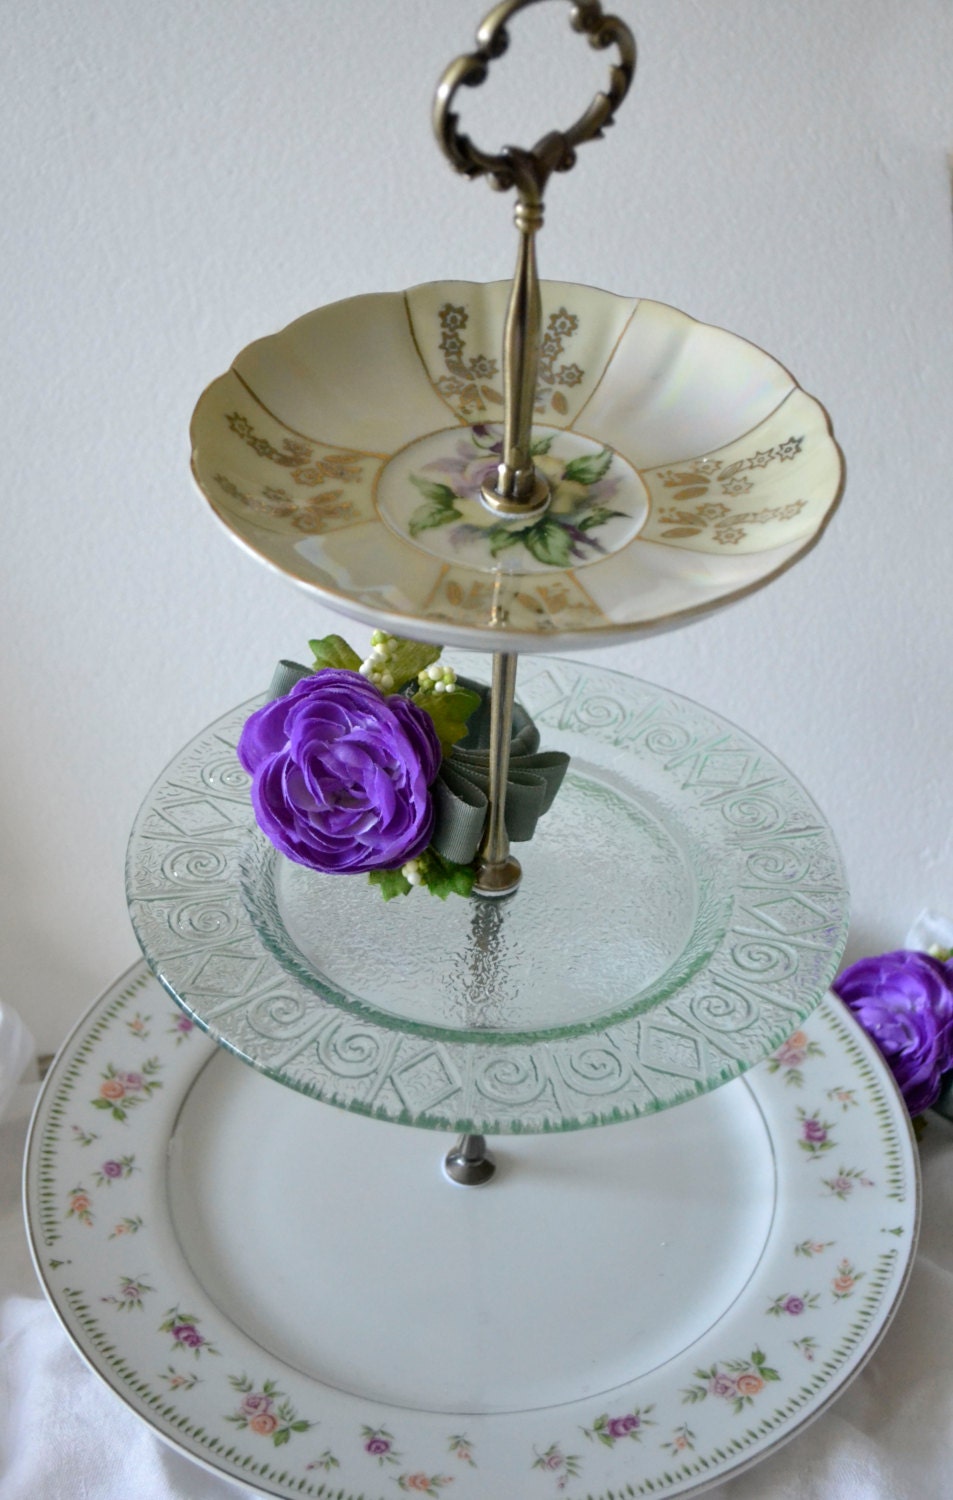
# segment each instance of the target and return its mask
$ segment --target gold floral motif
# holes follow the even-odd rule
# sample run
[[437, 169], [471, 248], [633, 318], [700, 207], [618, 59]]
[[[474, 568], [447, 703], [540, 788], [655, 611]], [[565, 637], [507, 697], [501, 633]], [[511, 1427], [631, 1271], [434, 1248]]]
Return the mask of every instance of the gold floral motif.
[[565, 586], [561, 582], [556, 584], [541, 584], [532, 591], [523, 590], [515, 598], [528, 611], [554, 619], [558, 616], [583, 615], [588, 618], [598, 617], [600, 613], [587, 598], [573, 598]]
[[807, 505], [804, 499], [758, 511], [732, 512], [729, 506], [709, 498], [716, 484], [722, 495], [734, 497], [751, 492], [755, 482], [747, 475], [754, 470], [762, 470], [775, 461], [791, 461], [801, 452], [804, 436], [792, 436], [783, 442], [726, 465], [719, 459], [698, 459], [683, 468], [660, 470], [658, 476], [664, 487], [673, 491], [672, 500], [680, 502], [704, 500], [692, 509], [670, 508], [660, 511], [659, 522], [670, 528], [659, 533], [663, 539], [685, 539], [708, 531], [720, 545], [735, 545], [746, 537], [745, 527], [793, 519]]
[[292, 497], [284, 488], [267, 486], [258, 497], [247, 494], [225, 475], [218, 473], [212, 477], [223, 492], [252, 511], [272, 519], [289, 520], [291, 525], [300, 531], [309, 534], [317, 534], [357, 519], [356, 507], [351, 501], [344, 498], [341, 490], [332, 490], [306, 497]]
[[[440, 350], [448, 373], [436, 379], [436, 388], [444, 398], [454, 403], [465, 416], [487, 411], [489, 406], [503, 406], [502, 391], [488, 383], [499, 376], [499, 361], [481, 353], [465, 358], [465, 341], [463, 334], [469, 320], [469, 312], [466, 306], [456, 306], [448, 302], [439, 309], [438, 316], [441, 328]], [[568, 403], [560, 387], [570, 388], [583, 382], [585, 372], [576, 363], [556, 365], [556, 361], [565, 350], [565, 341], [573, 337], [579, 326], [578, 317], [563, 306], [550, 315], [539, 349], [539, 376], [536, 394], [535, 411], [544, 415], [549, 405], [563, 416], [569, 411]]]
[[345, 452], [336, 452], [323, 457], [315, 457], [314, 446], [300, 439], [284, 438], [280, 449], [258, 435], [247, 417], [237, 412], [226, 415], [225, 420], [230, 429], [260, 456], [290, 471], [290, 477], [298, 484], [315, 487], [329, 480], [345, 483], [360, 479], [361, 455]]
[[[532, 616], [536, 630], [545, 631], [556, 628], [556, 620], [568, 627], [601, 618], [601, 612], [583, 593], [576, 594], [562, 581], [528, 586], [524, 577], [522, 588], [509, 598], [518, 616], [520, 611]], [[441, 604], [449, 606], [449, 613], [436, 615], [455, 623], [467, 617], [490, 621], [495, 627], [509, 624], [514, 611], [497, 597], [497, 587], [494, 582], [475, 579], [465, 584], [452, 577], [445, 580], [431, 602], [439, 611]]]

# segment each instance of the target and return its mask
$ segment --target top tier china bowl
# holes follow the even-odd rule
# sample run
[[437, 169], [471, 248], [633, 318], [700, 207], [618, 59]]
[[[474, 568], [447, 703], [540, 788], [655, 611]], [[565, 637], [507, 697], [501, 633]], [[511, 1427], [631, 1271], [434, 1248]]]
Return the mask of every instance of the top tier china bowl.
[[542, 333], [533, 427], [533, 460], [550, 484], [552, 504], [536, 521], [500, 519], [480, 499], [481, 483], [499, 462], [504, 416], [500, 350], [510, 284], [440, 281], [401, 292], [361, 295], [316, 310], [244, 349], [198, 401], [192, 424], [192, 470], [200, 491], [239, 544], [346, 615], [415, 638], [486, 650], [570, 650], [670, 629], [764, 585], [808, 551], [820, 536], [841, 495], [844, 466], [825, 411], [777, 361], [748, 341], [657, 302], [628, 298], [574, 283], [542, 282]]

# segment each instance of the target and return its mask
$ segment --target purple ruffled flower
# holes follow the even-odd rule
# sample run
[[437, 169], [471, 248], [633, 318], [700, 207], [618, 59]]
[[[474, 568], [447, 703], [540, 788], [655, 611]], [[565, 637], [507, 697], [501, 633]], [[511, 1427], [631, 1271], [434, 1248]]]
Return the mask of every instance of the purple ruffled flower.
[[953, 1066], [953, 965], [919, 952], [902, 950], [858, 961], [843, 972], [832, 986], [881, 1050], [895, 1078], [911, 1115], [918, 1115], [931, 1106], [939, 1096], [942, 1074]]
[[277, 848], [294, 861], [327, 873], [356, 873], [395, 868], [423, 853], [431, 839], [435, 814], [429, 790], [440, 766], [441, 748], [432, 720], [423, 710], [398, 695], [387, 697], [355, 671], [324, 669], [297, 682], [290, 693], [254, 712], [246, 722], [238, 746], [238, 758], [252, 777], [252, 802], [259, 826]]

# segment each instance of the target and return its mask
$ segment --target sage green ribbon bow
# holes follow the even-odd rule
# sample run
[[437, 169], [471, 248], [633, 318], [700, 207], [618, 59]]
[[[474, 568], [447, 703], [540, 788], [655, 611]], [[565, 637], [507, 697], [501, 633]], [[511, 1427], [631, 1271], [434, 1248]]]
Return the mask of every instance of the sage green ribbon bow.
[[[490, 690], [484, 685], [461, 677], [461, 684], [480, 695], [481, 704], [470, 717], [466, 734], [443, 760], [432, 788], [436, 818], [432, 844], [439, 855], [455, 864], [469, 864], [475, 855], [484, 829], [489, 803]], [[539, 818], [550, 809], [569, 763], [569, 755], [560, 751], [538, 751], [540, 736], [532, 719], [519, 704], [514, 705], [505, 811], [506, 831], [511, 842], [526, 842], [533, 838]], [[286, 695], [300, 679], [312, 675], [309, 669], [289, 660], [279, 662], [268, 691], [269, 701]]]
[[[432, 845], [442, 857], [460, 865], [472, 862], [484, 829], [489, 803], [490, 690], [484, 685], [461, 677], [461, 684], [480, 695], [481, 703], [468, 720], [467, 733], [443, 761], [432, 790], [437, 815]], [[511, 842], [527, 842], [534, 836], [538, 820], [550, 809], [569, 763], [569, 755], [560, 751], [538, 751], [540, 737], [534, 721], [519, 704], [514, 704], [505, 808], [506, 831]]]

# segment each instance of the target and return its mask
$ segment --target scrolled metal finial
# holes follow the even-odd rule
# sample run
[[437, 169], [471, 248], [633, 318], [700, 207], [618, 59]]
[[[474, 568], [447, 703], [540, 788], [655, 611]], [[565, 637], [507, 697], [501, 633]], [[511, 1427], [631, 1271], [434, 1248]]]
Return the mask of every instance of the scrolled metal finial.
[[483, 83], [493, 60], [505, 53], [510, 39], [505, 25], [515, 13], [540, 0], [503, 0], [482, 22], [477, 32], [478, 51], [457, 58], [446, 70], [437, 88], [433, 118], [437, 140], [455, 168], [470, 178], [484, 174], [495, 189], [517, 188], [515, 223], [521, 239], [504, 329], [503, 354], [504, 432], [502, 457], [495, 479], [487, 478], [480, 493], [485, 507], [502, 519], [540, 518], [552, 499], [547, 481], [534, 467], [531, 449], [531, 425], [536, 396], [541, 318], [541, 303], [534, 237], [543, 224], [543, 195], [552, 172], [568, 170], [575, 163], [575, 148], [583, 141], [601, 136], [628, 90], [635, 67], [635, 42], [627, 26], [618, 17], [605, 15], [598, 0], [571, 0], [571, 25], [599, 50], [615, 44], [620, 61], [610, 69], [609, 89], [598, 93], [569, 131], [552, 131], [540, 139], [532, 150], [510, 144], [494, 154], [485, 152], [458, 129], [458, 118], [452, 107], [458, 88]]
[[485, 18], [476, 32], [478, 51], [458, 57], [447, 67], [437, 87], [433, 115], [434, 130], [439, 144], [455, 169], [468, 177], [487, 176], [492, 187], [505, 191], [516, 184], [520, 192], [540, 197], [551, 172], [568, 170], [575, 162], [575, 147], [587, 140], [600, 137], [626, 95], [634, 73], [637, 47], [629, 27], [618, 17], [604, 14], [598, 0], [571, 0], [570, 24], [574, 30], [587, 36], [592, 47], [600, 50], [616, 45], [620, 60], [611, 66], [608, 90], [598, 92], [580, 118], [566, 131], [555, 131], [542, 138], [531, 151], [509, 146], [496, 153], [485, 152], [458, 128], [459, 117], [451, 107], [459, 87], [476, 87], [487, 79], [491, 62], [505, 54], [510, 41], [506, 25], [514, 14], [541, 0], [503, 0]]

